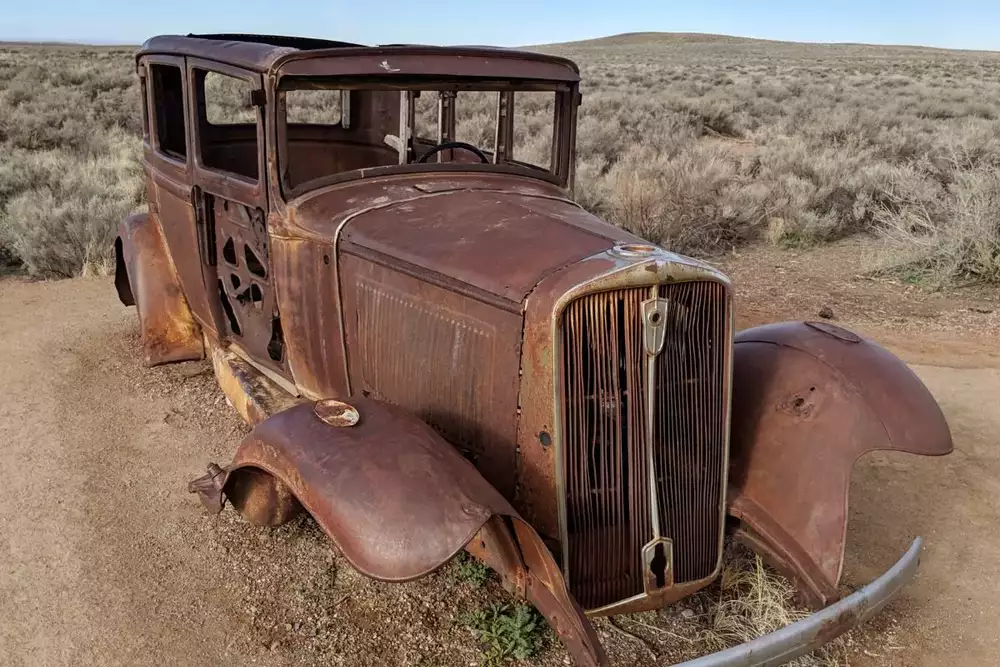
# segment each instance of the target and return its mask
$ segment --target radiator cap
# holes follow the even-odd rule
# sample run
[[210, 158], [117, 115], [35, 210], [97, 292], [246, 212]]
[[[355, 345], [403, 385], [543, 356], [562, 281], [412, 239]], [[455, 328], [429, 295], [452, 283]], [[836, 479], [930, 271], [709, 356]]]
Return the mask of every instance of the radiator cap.
[[633, 258], [650, 257], [661, 253], [662, 249], [656, 245], [644, 243], [618, 243], [612, 248], [612, 252], [620, 256], [628, 258]]

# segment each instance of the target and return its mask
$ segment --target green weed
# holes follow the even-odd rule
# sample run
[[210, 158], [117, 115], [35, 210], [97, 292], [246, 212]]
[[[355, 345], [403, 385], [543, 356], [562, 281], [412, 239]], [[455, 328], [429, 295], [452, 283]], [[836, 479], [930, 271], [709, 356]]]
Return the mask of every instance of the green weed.
[[488, 667], [496, 667], [514, 660], [525, 660], [535, 656], [547, 641], [548, 627], [539, 613], [531, 606], [522, 604], [514, 605], [499, 605], [495, 604], [461, 616], [458, 621], [467, 626], [481, 643], [484, 651], [484, 664]]

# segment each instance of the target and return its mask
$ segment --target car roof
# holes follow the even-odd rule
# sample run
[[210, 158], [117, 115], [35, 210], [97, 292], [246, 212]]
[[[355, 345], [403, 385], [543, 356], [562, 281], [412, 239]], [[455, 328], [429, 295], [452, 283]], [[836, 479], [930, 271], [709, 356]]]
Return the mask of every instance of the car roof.
[[292, 76], [365, 76], [404, 78], [408, 75], [488, 78], [505, 79], [510, 78], [570, 82], [579, 81], [579, 68], [569, 59], [539, 53], [495, 47], [473, 46], [386, 45], [370, 46], [322, 39], [282, 36], [220, 33], [199, 35], [164, 35], [151, 38], [144, 43], [136, 57], [159, 55], [185, 56], [220, 62], [255, 71]]

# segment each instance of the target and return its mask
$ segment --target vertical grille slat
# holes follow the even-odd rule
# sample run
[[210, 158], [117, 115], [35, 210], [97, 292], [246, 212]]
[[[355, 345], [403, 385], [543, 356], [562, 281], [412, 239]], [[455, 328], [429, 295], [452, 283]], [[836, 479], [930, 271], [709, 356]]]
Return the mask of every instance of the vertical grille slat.
[[[563, 315], [562, 342], [563, 447], [568, 533], [569, 584], [584, 607], [593, 609], [643, 593], [642, 547], [652, 539], [649, 475], [655, 475], [662, 534], [674, 542], [674, 580], [679, 583], [704, 578], [713, 572], [718, 559], [728, 390], [725, 374], [728, 354], [727, 326], [729, 305], [726, 285], [709, 281], [693, 281], [659, 286], [659, 296], [668, 301], [666, 341], [655, 365], [656, 399], [653, 433], [646, 433], [646, 357], [643, 339], [642, 302], [650, 297], [650, 287], [616, 290], [589, 295], [570, 302]], [[646, 457], [651, 437], [654, 469], [648, 471]]]

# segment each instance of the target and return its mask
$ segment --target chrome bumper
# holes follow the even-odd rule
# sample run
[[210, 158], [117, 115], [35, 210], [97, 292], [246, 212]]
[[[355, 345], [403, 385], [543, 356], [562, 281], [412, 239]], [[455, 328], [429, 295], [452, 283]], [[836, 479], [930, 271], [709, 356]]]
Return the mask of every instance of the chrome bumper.
[[770, 667], [780, 665], [814, 650], [875, 615], [916, 574], [923, 540], [918, 537], [895, 565], [879, 578], [847, 597], [806, 618], [767, 635], [741, 645], [679, 664], [675, 667]]

